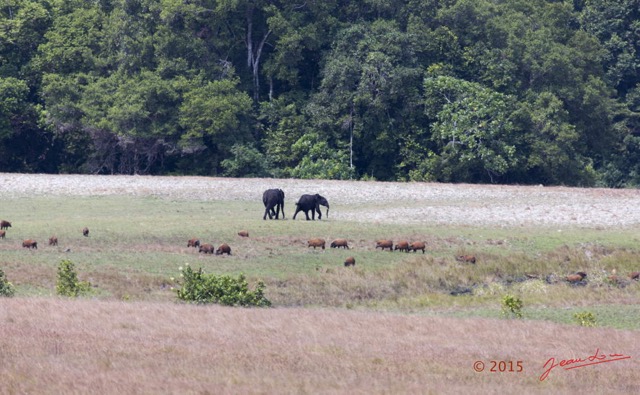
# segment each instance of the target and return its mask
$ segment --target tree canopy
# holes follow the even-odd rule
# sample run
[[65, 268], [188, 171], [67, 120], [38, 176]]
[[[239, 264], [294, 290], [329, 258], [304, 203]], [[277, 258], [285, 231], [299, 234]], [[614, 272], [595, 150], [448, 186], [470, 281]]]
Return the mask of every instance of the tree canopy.
[[640, 0], [418, 0], [342, 2], [336, 1], [188, 0], [5, 0], [0, 6], [0, 171], [23, 172], [122, 174], [183, 174], [280, 177], [510, 183], [622, 187], [640, 186]]

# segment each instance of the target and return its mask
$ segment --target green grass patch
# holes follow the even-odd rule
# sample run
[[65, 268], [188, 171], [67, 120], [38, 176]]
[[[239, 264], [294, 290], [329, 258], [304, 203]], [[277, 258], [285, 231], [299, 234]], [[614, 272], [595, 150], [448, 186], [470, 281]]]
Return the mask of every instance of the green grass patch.
[[[332, 218], [327, 221], [283, 220], [262, 220], [262, 202], [180, 200], [122, 195], [103, 197], [36, 197], [4, 200], [6, 219], [13, 222], [5, 240], [0, 240], [0, 267], [14, 286], [17, 295], [55, 295], [55, 274], [58, 263], [66, 258], [73, 261], [79, 276], [92, 284], [91, 297], [133, 300], [176, 300], [169, 278], [179, 276], [178, 268], [187, 263], [208, 273], [233, 276], [243, 273], [253, 287], [260, 279], [266, 284], [265, 296], [277, 306], [319, 306], [380, 309], [500, 317], [500, 298], [509, 293], [523, 300], [524, 318], [570, 323], [574, 312], [593, 311], [599, 326], [639, 329], [638, 310], [628, 307], [640, 301], [640, 284], [625, 278], [627, 272], [640, 270], [637, 229], [604, 230], [600, 229], [518, 227], [510, 228], [408, 225], [340, 221]], [[382, 238], [427, 242], [427, 254], [382, 251], [375, 248], [375, 240]], [[227, 242], [232, 248], [232, 256], [204, 255], [186, 245], [192, 236], [215, 246]], [[571, 286], [562, 279], [577, 271], [588, 272], [586, 286]], [[351, 250], [330, 249], [329, 244], [334, 238], [347, 238]], [[326, 250], [307, 248], [307, 239], [316, 237], [327, 240]], [[38, 250], [25, 250], [20, 244], [27, 238], [38, 240]], [[457, 262], [457, 255], [475, 255], [476, 264]], [[348, 255], [356, 258], [356, 267], [345, 268], [342, 263]], [[54, 234], [58, 237], [59, 246], [47, 246], [47, 239]], [[240, 230], [248, 230], [251, 237], [243, 238], [236, 234]], [[608, 279], [615, 271], [622, 280], [618, 283]], [[88, 238], [81, 231], [86, 226], [91, 230]]]

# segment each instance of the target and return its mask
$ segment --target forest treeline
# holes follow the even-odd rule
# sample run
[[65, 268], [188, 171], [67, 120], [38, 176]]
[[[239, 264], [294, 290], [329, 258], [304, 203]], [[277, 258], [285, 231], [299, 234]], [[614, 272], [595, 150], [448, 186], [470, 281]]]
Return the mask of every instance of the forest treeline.
[[180, 174], [261, 177], [402, 180], [485, 183], [556, 184], [584, 186], [633, 187], [640, 185], [640, 0], [280, 0], [3, 0], [0, 4], [0, 172], [123, 174]]

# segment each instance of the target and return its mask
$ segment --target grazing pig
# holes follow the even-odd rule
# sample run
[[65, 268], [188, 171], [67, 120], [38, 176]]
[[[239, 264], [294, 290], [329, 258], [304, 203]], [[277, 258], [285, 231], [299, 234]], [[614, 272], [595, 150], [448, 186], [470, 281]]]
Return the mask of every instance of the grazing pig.
[[351, 266], [355, 266], [356, 260], [355, 262], [355, 258], [350, 256], [351, 257], [347, 257], [344, 262], [344, 266], [347, 267]]
[[222, 243], [218, 248], [215, 253], [217, 255], [222, 255], [226, 253], [226, 254], [231, 255], [231, 249], [229, 245], [225, 243]]
[[640, 280], [640, 271], [637, 271], [630, 273], [629, 276], [632, 280]]
[[49, 239], [49, 245], [52, 246], [57, 246], [58, 244], [58, 240], [56, 236], [51, 236]]
[[214, 247], [212, 244], [204, 243], [206, 244], [201, 244], [199, 247], [199, 253], [210, 254], [214, 254]]
[[330, 245], [331, 248], [338, 248], [343, 247], [341, 248], [349, 249], [348, 243], [346, 239], [335, 239]]
[[0, 220], [0, 229], [7, 229], [12, 226], [10, 222], [5, 220]]
[[190, 247], [198, 247], [200, 246], [200, 242], [199, 239], [195, 238], [191, 238], [193, 239], [188, 240], [188, 242], [187, 246]]
[[472, 255], [461, 255], [456, 257], [456, 260], [460, 262], [466, 263], [470, 263], [475, 264], [476, 262], [476, 257]]
[[86, 227], [84, 227], [82, 231], [83, 236], [88, 237], [89, 235], [89, 229]]
[[320, 247], [324, 250], [325, 249], [325, 245], [326, 243], [324, 239], [319, 238], [316, 238], [308, 240], [308, 247], [314, 247], [314, 251], [316, 248], [316, 247]]
[[404, 241], [400, 241], [395, 245], [394, 250], [400, 250], [402, 253], [402, 251], [409, 252], [409, 244], [408, 242], [403, 240]]
[[6, 231], [4, 230], [0, 230], [0, 237], [1, 239], [5, 239], [6, 233]]
[[249, 237], [249, 232], [245, 230], [242, 230], [238, 232], [238, 235], [242, 237]]
[[413, 242], [410, 246], [410, 248], [413, 252], [417, 252], [417, 250], [422, 250], [422, 251], [424, 255], [426, 246], [424, 242], [416, 241], [418, 242]]
[[380, 240], [376, 241], [376, 249], [380, 247], [383, 251], [386, 248], [388, 248], [392, 253], [393, 249], [393, 241], [389, 240]]
[[575, 284], [581, 282], [588, 275], [584, 272], [578, 272], [575, 274], [569, 275], [566, 277], [566, 281], [572, 284]]
[[23, 248], [37, 249], [37, 243], [36, 241], [31, 239], [26, 239], [28, 240], [24, 240], [22, 244]]

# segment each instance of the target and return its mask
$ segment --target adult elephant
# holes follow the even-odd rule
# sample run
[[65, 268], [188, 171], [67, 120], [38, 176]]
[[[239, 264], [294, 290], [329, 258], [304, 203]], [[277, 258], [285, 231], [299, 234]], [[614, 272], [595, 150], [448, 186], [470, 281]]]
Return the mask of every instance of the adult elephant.
[[308, 221], [309, 219], [308, 211], [311, 211], [312, 220], [315, 220], [315, 213], [318, 212], [318, 218], [320, 221], [322, 214], [321, 216], [320, 205], [327, 207], [326, 215], [328, 219], [329, 204], [326, 198], [318, 194], [312, 195], [304, 194], [306, 195], [302, 195], [296, 204], [296, 210], [294, 214], [293, 219], [295, 220], [297, 213], [303, 210]]
[[284, 209], [284, 202], [285, 196], [284, 192], [280, 189], [267, 189], [263, 194], [263, 202], [265, 206], [265, 212], [263, 218], [265, 221], [268, 214], [270, 220], [274, 218], [278, 219], [281, 210], [283, 219], [285, 218]]

